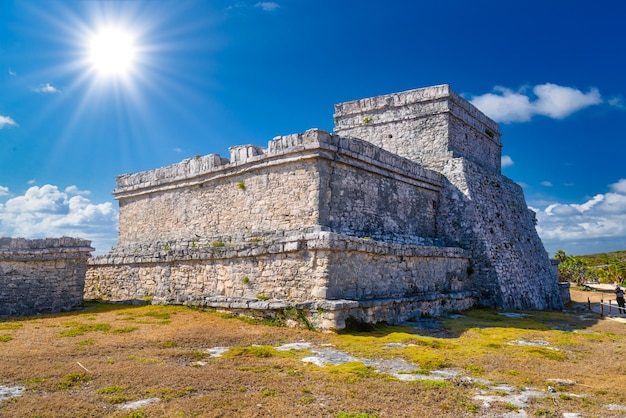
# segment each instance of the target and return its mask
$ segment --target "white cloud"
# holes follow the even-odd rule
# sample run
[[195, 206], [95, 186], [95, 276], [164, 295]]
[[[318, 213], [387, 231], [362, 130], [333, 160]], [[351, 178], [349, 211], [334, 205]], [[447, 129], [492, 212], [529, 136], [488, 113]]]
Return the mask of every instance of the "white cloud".
[[615, 107], [622, 110], [626, 109], [626, 105], [624, 103], [624, 98], [620, 95], [621, 96], [616, 96], [608, 99], [607, 102], [610, 106]]
[[502, 157], [501, 155], [501, 167], [504, 168], [514, 165], [514, 162], [511, 157], [507, 155], [503, 155]]
[[274, 2], [259, 2], [255, 4], [255, 7], [260, 8], [265, 11], [271, 12], [276, 10], [280, 7], [278, 3]]
[[177, 153], [182, 153], [183, 150], [181, 148], [175, 147], [177, 148], [174, 148], [171, 150]]
[[69, 194], [82, 195], [90, 195], [91, 193], [90, 191], [86, 190], [82, 190], [78, 189], [78, 187], [74, 185], [73, 185], [65, 188], [65, 192]]
[[571, 254], [590, 254], [596, 252], [601, 252], [621, 250], [626, 240], [626, 179], [621, 179], [616, 183], [610, 185], [610, 192], [603, 194], [598, 194], [581, 203], [551, 203], [543, 209], [531, 208], [537, 213], [537, 230], [547, 248], [552, 253], [561, 248]]
[[609, 186], [613, 192], [621, 194], [626, 194], [626, 179], [621, 179], [616, 183], [612, 184]]
[[8, 116], [4, 116], [0, 115], [0, 129], [1, 129], [6, 126], [17, 126], [17, 124], [12, 118]]
[[35, 186], [30, 187], [23, 195], [8, 199], [4, 204], [0, 204], [0, 236], [6, 236], [32, 238], [69, 236], [91, 240], [94, 247], [99, 252], [106, 252], [116, 242], [118, 214], [111, 202], [95, 204], [85, 197], [90, 192], [81, 190], [74, 186], [70, 186], [61, 192], [57, 186], [47, 184], [41, 187]]
[[545, 187], [551, 187], [554, 185], [549, 181], [542, 181], [540, 184]]
[[586, 94], [575, 88], [561, 86], [550, 83], [535, 86], [532, 90], [532, 96], [526, 93], [526, 87], [516, 91], [500, 86], [494, 88], [495, 92], [473, 97], [470, 102], [497, 122], [522, 122], [529, 121], [535, 114], [557, 119], [562, 119], [584, 108], [602, 103], [602, 99], [598, 89], [592, 88]]
[[49, 83], [45, 84], [33, 89], [31, 89], [35, 92], [45, 94], [49, 94], [58, 93], [61, 91]]
[[8, 74], [11, 76], [16, 76], [16, 72], [12, 71], [9, 67]]
[[5, 196], [9, 194], [9, 188], [0, 185], [0, 196]]

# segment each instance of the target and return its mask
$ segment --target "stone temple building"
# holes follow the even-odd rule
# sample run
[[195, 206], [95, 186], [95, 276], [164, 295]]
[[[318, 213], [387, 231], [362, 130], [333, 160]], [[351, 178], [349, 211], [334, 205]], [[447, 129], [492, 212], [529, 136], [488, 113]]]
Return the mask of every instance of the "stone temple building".
[[120, 202], [119, 242], [108, 254], [91, 258], [86, 280], [85, 297], [112, 300], [146, 299], [156, 303], [186, 304], [241, 312], [271, 314], [294, 309], [312, 325], [321, 329], [342, 329], [348, 320], [397, 323], [421, 315], [436, 315], [480, 305], [509, 309], [561, 309], [557, 275], [535, 229], [535, 215], [527, 207], [521, 187], [501, 174], [501, 135], [498, 125], [445, 85], [441, 85], [348, 102], [335, 105], [335, 133], [314, 129], [298, 134], [276, 137], [265, 147], [245, 145], [231, 147], [229, 160], [217, 154], [196, 157], [153, 170], [118, 176], [114, 197]]

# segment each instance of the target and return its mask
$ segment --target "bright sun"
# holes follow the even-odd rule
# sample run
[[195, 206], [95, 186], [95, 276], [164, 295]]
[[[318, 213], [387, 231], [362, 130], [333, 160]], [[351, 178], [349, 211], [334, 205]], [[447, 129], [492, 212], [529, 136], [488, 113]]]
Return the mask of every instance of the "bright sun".
[[104, 29], [97, 33], [91, 38], [89, 46], [89, 57], [92, 66], [99, 74], [109, 76], [114, 75], [125, 76], [132, 67], [135, 57], [135, 47], [133, 37], [128, 33], [122, 30], [114, 28]]

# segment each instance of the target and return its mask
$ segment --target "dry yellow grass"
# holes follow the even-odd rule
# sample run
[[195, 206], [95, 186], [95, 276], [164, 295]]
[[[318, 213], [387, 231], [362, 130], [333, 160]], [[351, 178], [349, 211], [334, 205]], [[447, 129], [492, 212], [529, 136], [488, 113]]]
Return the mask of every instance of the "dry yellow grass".
[[[441, 329], [427, 330], [410, 327], [379, 326], [368, 332], [321, 333], [299, 329], [253, 324], [213, 312], [204, 312], [178, 307], [147, 306], [135, 307], [98, 304], [84, 311], [0, 321], [0, 387], [25, 387], [20, 396], [0, 401], [0, 417], [214, 417], [299, 416], [303, 417], [498, 416], [507, 412], [523, 410], [530, 416], [561, 416], [565, 412], [577, 412], [585, 416], [625, 416], [619, 406], [626, 405], [626, 365], [621, 361], [626, 351], [626, 324], [593, 316], [585, 319], [579, 311], [559, 312], [528, 312], [520, 318], [505, 317], [491, 310], [473, 310], [456, 319], [443, 319]], [[415, 377], [444, 369], [459, 372], [455, 378], [405, 382], [359, 363], [322, 367], [301, 361], [311, 350], [276, 351], [272, 347], [303, 341], [348, 353], [359, 359], [403, 359], [416, 365]], [[598, 293], [572, 291], [575, 302], [599, 299]], [[520, 396], [532, 389], [536, 393], [519, 406], [506, 390]], [[134, 409], [122, 409], [123, 404], [148, 399], [159, 401]], [[208, 348], [231, 347], [223, 357], [209, 357]], [[492, 397], [488, 409], [479, 395]], [[516, 340], [537, 343], [533, 345], [515, 344]], [[547, 392], [551, 385], [557, 392]]]

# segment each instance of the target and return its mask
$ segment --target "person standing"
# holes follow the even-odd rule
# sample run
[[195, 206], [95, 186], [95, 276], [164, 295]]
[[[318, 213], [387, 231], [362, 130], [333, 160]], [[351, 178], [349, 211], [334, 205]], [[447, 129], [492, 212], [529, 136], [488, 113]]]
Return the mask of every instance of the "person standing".
[[620, 313], [622, 313], [623, 314], [626, 310], [625, 305], [624, 292], [622, 288], [618, 285], [617, 285], [615, 290], [617, 305], [618, 303]]

